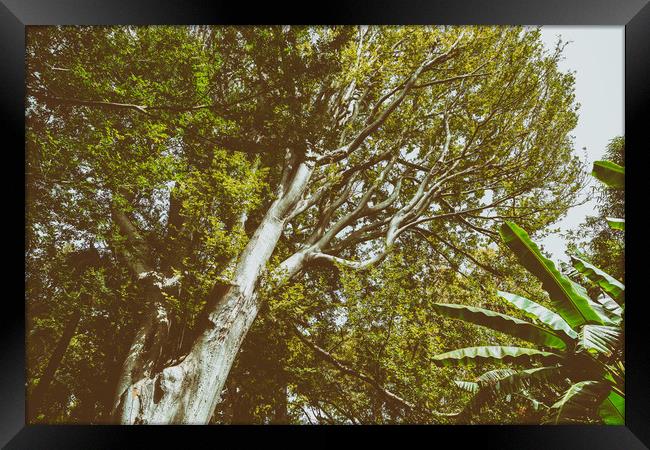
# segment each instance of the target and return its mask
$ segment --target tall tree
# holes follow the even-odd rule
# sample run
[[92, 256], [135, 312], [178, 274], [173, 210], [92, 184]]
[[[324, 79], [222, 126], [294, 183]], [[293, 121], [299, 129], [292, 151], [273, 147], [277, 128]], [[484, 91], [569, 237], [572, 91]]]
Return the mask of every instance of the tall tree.
[[27, 252], [32, 277], [42, 245], [56, 249], [57, 241], [94, 243], [130, 272], [129, 302], [136, 302], [142, 317], [125, 324], [130, 336], [113, 403], [114, 417], [122, 423], [208, 423], [219, 400], [233, 362], [261, 306], [262, 291], [305, 277], [324, 264], [360, 271], [378, 265], [407, 238], [437, 236], [460, 250], [494, 238], [494, 225], [511, 218], [533, 231], [553, 222], [574, 200], [581, 183], [581, 164], [573, 154], [569, 134], [577, 119], [572, 76], [556, 70], [562, 47], [545, 53], [538, 30], [507, 27], [64, 27], [31, 29], [28, 38], [28, 113], [30, 236]]

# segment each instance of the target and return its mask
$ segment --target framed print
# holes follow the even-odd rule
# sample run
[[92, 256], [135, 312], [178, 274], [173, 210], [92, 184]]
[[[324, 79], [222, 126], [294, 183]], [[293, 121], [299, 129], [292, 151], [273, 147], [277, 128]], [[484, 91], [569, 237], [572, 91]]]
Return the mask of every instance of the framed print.
[[[358, 428], [380, 436], [471, 439], [488, 448], [645, 448], [650, 443], [647, 335], [642, 296], [641, 195], [630, 196], [642, 179], [643, 111], [647, 109], [650, 6], [645, 1], [481, 2], [332, 3], [313, 16], [288, 8], [180, 2], [3, 1], [1, 8], [4, 64], [1, 101], [6, 125], [6, 200], [25, 221], [7, 230], [6, 248], [23, 257], [24, 295], [8, 295], [3, 357], [3, 444], [8, 448], [108, 448], [149, 445], [155, 440], [214, 439], [213, 432], [242, 439], [251, 434], [355, 433]], [[13, 286], [21, 276], [17, 264], [7, 264], [6, 279]]]

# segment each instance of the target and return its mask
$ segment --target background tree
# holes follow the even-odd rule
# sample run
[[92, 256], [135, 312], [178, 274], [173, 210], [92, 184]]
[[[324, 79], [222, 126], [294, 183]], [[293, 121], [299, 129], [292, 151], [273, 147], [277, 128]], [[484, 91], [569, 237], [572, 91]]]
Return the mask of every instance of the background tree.
[[[538, 30], [506, 27], [107, 27], [33, 27], [28, 37], [28, 273], [30, 317], [54, 310], [52, 291], [62, 290], [64, 273], [49, 265], [66, 247], [99, 249], [107, 282], [95, 281], [91, 304], [107, 319], [91, 326], [93, 337], [109, 335], [97, 343], [121, 369], [89, 357], [94, 373], [107, 385], [113, 376], [118, 384], [113, 402], [104, 402], [102, 417], [128, 423], [204, 423], [210, 421], [241, 343], [261, 308], [284, 289], [320, 286], [323, 271], [338, 279], [334, 266], [344, 271], [372, 269], [400, 247], [422, 239], [447, 258], [473, 254], [470, 250], [494, 240], [494, 225], [513, 218], [530, 230], [539, 230], [565, 213], [582, 185], [582, 169], [568, 136], [577, 119], [572, 76], [556, 70], [562, 47], [549, 54], [543, 50]], [[380, 392], [382, 368], [360, 361], [372, 375], [356, 378]], [[349, 320], [365, 321], [368, 307], [348, 293], [359, 306], [349, 311]], [[305, 331], [300, 322], [289, 325], [279, 336]], [[44, 353], [28, 342], [31, 355], [43, 366]], [[296, 335], [307, 346], [316, 341]], [[72, 307], [77, 296], [69, 296], [65, 302]]]
[[[625, 218], [625, 211], [624, 190], [614, 189], [602, 183], [597, 183], [594, 188], [594, 194], [597, 206], [597, 215], [587, 217], [585, 221], [577, 230], [569, 231], [568, 236], [570, 243], [569, 247], [570, 251], [577, 251], [598, 267], [620, 280], [625, 281], [624, 263], [625, 259], [624, 242], [624, 233], [620, 230], [612, 228], [608, 223], [608, 218]], [[604, 159], [624, 167], [625, 161], [625, 141], [623, 137], [616, 137], [610, 141], [604, 155]]]

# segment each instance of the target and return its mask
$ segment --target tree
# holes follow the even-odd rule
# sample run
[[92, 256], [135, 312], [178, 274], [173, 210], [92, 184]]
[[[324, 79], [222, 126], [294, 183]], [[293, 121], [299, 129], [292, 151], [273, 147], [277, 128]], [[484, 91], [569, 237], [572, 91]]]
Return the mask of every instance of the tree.
[[[612, 188], [603, 183], [598, 183], [594, 188], [597, 205], [597, 215], [588, 217], [578, 229], [569, 233], [570, 243], [570, 251], [577, 252], [590, 261], [596, 266], [620, 280], [625, 280], [624, 259], [624, 234], [620, 228], [624, 224], [615, 228], [609, 223], [610, 219], [624, 219], [625, 215], [624, 200], [624, 190]], [[611, 140], [605, 152], [605, 159], [618, 165], [624, 165], [625, 157], [625, 141], [623, 137], [618, 137]], [[614, 223], [620, 224], [622, 222], [618, 221]]]
[[[238, 351], [262, 305], [263, 291], [303, 278], [324, 265], [363, 271], [378, 265], [406, 239], [438, 237], [458, 250], [494, 239], [493, 225], [512, 218], [534, 231], [556, 220], [571, 204], [581, 186], [581, 164], [573, 154], [568, 134], [576, 123], [572, 76], [556, 70], [562, 47], [545, 53], [536, 29], [496, 27], [107, 27], [59, 27], [33, 29], [28, 37], [28, 193], [29, 199], [28, 278], [41, 276], [57, 284], [56, 272], [37, 275], [43, 249], [56, 252], [62, 243], [94, 245], [108, 256], [122, 291], [113, 291], [109, 307], [119, 315], [127, 344], [113, 402], [114, 418], [122, 423], [208, 423], [215, 409]], [[136, 314], [123, 317], [123, 299]]]

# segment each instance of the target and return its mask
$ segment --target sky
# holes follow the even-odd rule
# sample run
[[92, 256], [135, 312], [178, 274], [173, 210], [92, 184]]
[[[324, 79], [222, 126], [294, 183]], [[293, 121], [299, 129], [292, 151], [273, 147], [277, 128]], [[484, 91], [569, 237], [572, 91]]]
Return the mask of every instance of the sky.
[[[546, 47], [550, 50], [554, 49], [558, 36], [569, 43], [563, 52], [564, 58], [559, 64], [559, 69], [564, 72], [575, 71], [575, 88], [576, 100], [580, 105], [578, 125], [572, 133], [574, 137], [574, 147], [582, 158], [585, 152], [581, 149], [586, 148], [587, 166], [591, 171], [592, 162], [601, 158], [609, 141], [613, 138], [624, 134], [624, 26], [543, 26], [542, 31], [542, 39]], [[595, 203], [591, 201], [583, 205], [571, 208], [565, 217], [552, 227], [564, 230], [577, 228], [584, 221], [586, 216], [595, 215]], [[565, 254], [566, 242], [557, 232], [541, 240], [544, 249], [552, 254], [554, 260], [568, 260]], [[592, 177], [588, 177], [592, 186], [597, 182]]]

